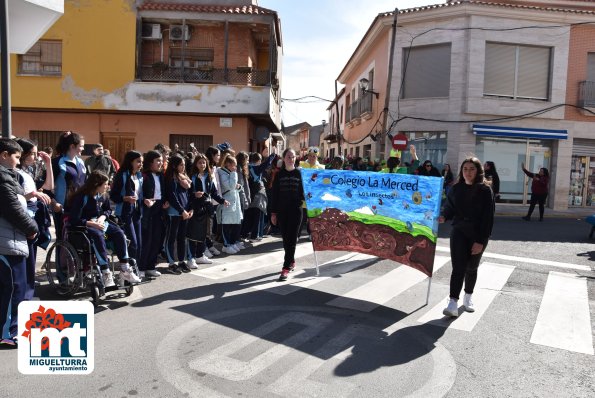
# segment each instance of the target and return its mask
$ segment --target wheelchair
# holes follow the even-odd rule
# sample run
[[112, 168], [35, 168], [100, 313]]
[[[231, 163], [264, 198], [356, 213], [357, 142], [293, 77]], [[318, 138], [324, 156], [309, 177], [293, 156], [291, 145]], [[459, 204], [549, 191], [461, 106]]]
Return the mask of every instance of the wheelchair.
[[[120, 277], [119, 273], [114, 272], [116, 263], [113, 253], [110, 253], [110, 243], [106, 241], [110, 255], [108, 261], [108, 266], [114, 277], [115, 286], [105, 288], [102, 279], [102, 273], [95, 257], [93, 244], [86, 235], [87, 227], [66, 227], [65, 239], [57, 241], [48, 249], [44, 266], [49, 284], [60, 297], [71, 298], [78, 292], [88, 290], [95, 308], [107, 291], [124, 290], [126, 296], [130, 296], [134, 290], [134, 286]], [[138, 276], [138, 268], [135, 261], [130, 266]]]

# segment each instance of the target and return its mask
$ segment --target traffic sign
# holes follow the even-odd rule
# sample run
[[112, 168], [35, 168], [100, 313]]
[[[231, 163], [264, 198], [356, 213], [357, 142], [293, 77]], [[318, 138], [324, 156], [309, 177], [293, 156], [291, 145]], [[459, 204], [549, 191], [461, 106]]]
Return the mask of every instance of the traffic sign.
[[406, 150], [408, 141], [406, 135], [402, 133], [400, 133], [393, 137], [392, 142], [392, 147], [396, 150]]

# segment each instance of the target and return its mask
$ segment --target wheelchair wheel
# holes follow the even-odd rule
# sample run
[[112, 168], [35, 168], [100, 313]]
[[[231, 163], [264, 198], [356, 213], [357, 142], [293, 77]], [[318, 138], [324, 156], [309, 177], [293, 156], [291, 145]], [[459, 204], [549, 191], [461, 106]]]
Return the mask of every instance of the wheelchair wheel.
[[66, 241], [56, 241], [48, 250], [44, 266], [49, 284], [60, 296], [71, 296], [75, 294], [80, 287], [82, 282], [81, 261], [74, 247]]
[[90, 286], [92, 302], [94, 307], [96, 307], [99, 305], [100, 297], [100, 291], [99, 287], [95, 284], [93, 284]]

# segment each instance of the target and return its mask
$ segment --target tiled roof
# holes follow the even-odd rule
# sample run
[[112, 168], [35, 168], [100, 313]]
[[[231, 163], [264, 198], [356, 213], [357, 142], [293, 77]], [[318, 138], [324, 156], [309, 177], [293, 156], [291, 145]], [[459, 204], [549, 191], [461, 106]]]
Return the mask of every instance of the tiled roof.
[[[399, 10], [399, 14], [408, 14], [420, 11], [450, 7], [466, 4], [485, 6], [518, 9], [534, 10], [539, 11], [546, 11], [561, 12], [579, 14], [595, 14], [595, 11], [578, 8], [572, 8], [571, 6], [565, 7], [547, 7], [544, 1], [540, 6], [539, 2], [524, 4], [493, 1], [469, 0], [463, 1], [453, 1], [446, 3], [429, 5]], [[384, 14], [387, 15], [393, 15], [392, 11]]]
[[140, 11], [177, 11], [188, 12], [211, 13], [241, 14], [262, 15], [274, 15], [277, 13], [272, 10], [252, 5], [235, 6], [215, 5], [185, 4], [162, 3], [154, 2], [143, 3], [139, 8]]

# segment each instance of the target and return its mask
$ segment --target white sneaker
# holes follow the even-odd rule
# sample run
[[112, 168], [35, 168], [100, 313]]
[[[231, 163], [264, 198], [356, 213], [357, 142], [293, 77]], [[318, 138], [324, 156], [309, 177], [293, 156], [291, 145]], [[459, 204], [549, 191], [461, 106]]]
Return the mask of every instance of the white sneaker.
[[213, 253], [211, 253], [211, 251], [207, 248], [206, 248], [203, 254], [204, 256], [208, 258], [212, 258], [213, 257]]
[[139, 283], [142, 281], [141, 280], [137, 275], [130, 271], [121, 271], [120, 274], [120, 278], [131, 283]]
[[145, 272], [146, 271], [139, 271], [138, 277], [141, 279], [144, 279], [146, 275]]
[[115, 286], [114, 278], [113, 277], [113, 273], [109, 270], [102, 272], [102, 277], [103, 283], [105, 288]]
[[237, 243], [233, 244], [241, 250], [246, 248], [243, 242], [239, 241], [241, 242], [235, 242]]
[[211, 253], [215, 256], [219, 255], [222, 253], [213, 246], [211, 247], [207, 249], [211, 252], [209, 253]]
[[470, 312], [474, 312], [475, 310], [474, 305], [472, 301], [472, 294], [468, 294], [466, 293], [464, 294], [463, 305], [465, 311]]
[[198, 269], [197, 263], [196, 262], [194, 258], [192, 258], [187, 262], [188, 268], [193, 269]]
[[160, 276], [162, 274], [159, 271], [155, 270], [148, 270], [144, 272], [147, 276], [156, 277]]
[[238, 252], [233, 245], [229, 245], [231, 246], [225, 246], [222, 248], [222, 252], [224, 253], [231, 254], [235, 254]]
[[209, 259], [206, 255], [203, 254], [203, 256], [194, 259], [197, 265], [198, 264], [212, 264], [213, 262], [213, 261]]
[[458, 303], [456, 299], [450, 298], [447, 306], [443, 311], [444, 316], [457, 317], [459, 316], [458, 309]]

